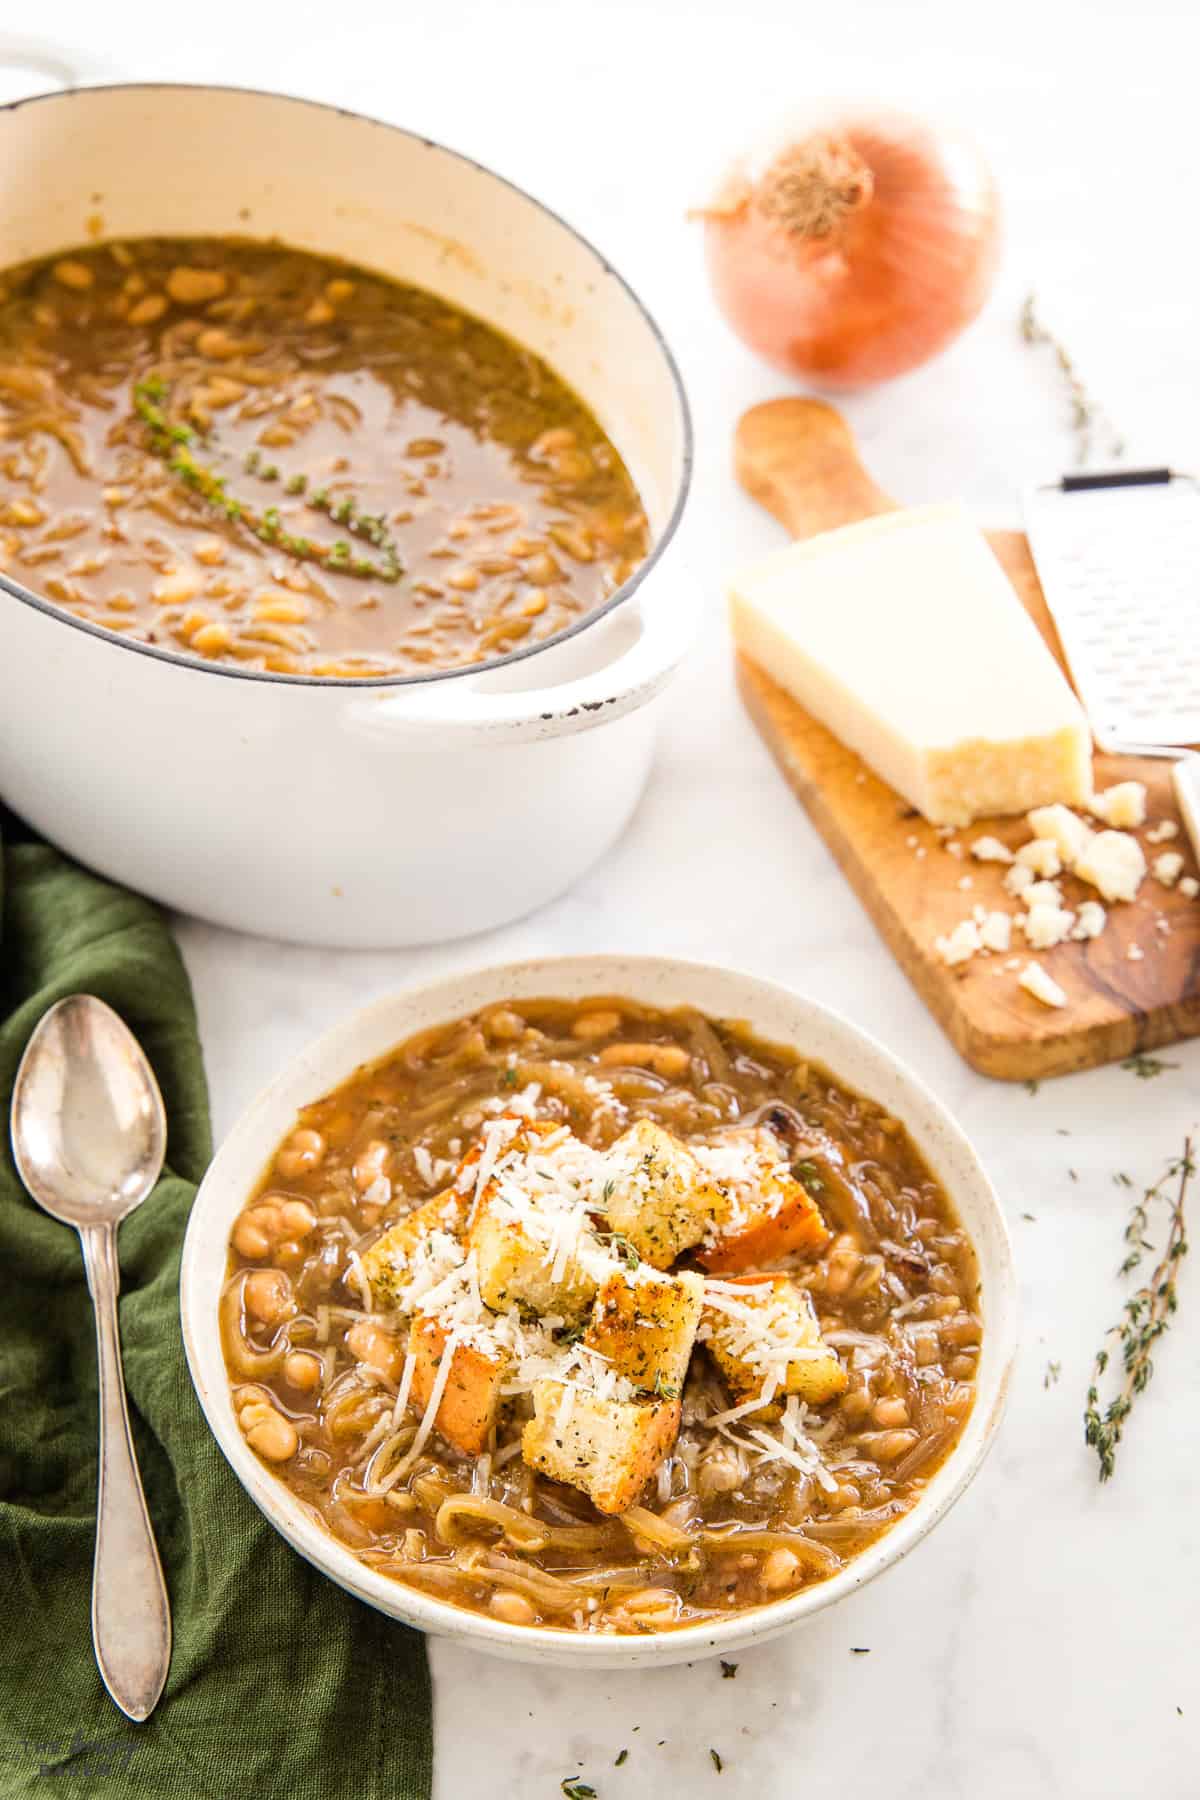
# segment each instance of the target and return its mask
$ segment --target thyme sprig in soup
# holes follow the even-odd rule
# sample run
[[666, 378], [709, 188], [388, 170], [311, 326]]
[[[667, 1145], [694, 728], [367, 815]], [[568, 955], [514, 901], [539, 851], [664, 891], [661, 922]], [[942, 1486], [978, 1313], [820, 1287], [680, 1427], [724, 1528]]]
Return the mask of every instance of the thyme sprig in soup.
[[514, 1001], [421, 1033], [303, 1112], [233, 1229], [220, 1320], [236, 1415], [249, 1444], [320, 1522], [374, 1569], [438, 1597], [512, 1623], [612, 1634], [663, 1630], [770, 1602], [832, 1575], [911, 1509], [956, 1442], [973, 1404], [981, 1332], [975, 1256], [948, 1198], [897, 1120], [817, 1066], [731, 1022], [606, 998]]
[[589, 410], [544, 361], [480, 320], [427, 292], [362, 269], [275, 244], [204, 238], [114, 242], [19, 266], [0, 275], [0, 567], [72, 614], [125, 636], [249, 670], [342, 677], [419, 673], [488, 660], [551, 636], [604, 603], [648, 552], [647, 519], [623, 461]]

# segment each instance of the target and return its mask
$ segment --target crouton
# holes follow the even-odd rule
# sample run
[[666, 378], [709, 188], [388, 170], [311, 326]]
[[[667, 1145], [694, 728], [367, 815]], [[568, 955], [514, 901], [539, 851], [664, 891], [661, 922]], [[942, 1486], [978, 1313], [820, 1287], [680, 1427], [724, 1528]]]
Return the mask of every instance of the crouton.
[[720, 1190], [723, 1203], [696, 1258], [710, 1273], [734, 1273], [779, 1263], [791, 1255], [816, 1256], [831, 1239], [816, 1198], [829, 1183], [843, 1179], [816, 1137], [810, 1150], [801, 1144], [790, 1166], [783, 1146], [773, 1132], [761, 1128], [725, 1134], [698, 1153], [708, 1176]]
[[730, 1282], [709, 1283], [697, 1339], [706, 1347], [738, 1405], [763, 1394], [797, 1395], [809, 1405], [820, 1405], [844, 1392], [849, 1380], [834, 1351], [823, 1343], [809, 1293], [785, 1276], [749, 1276]]
[[635, 1271], [615, 1271], [601, 1286], [582, 1343], [602, 1355], [615, 1372], [631, 1381], [638, 1390], [671, 1399], [680, 1395], [703, 1305], [704, 1285], [701, 1276], [685, 1272], [675, 1277], [642, 1266]]
[[583, 1391], [571, 1391], [556, 1381], [540, 1381], [533, 1388], [535, 1415], [524, 1427], [521, 1450], [526, 1464], [548, 1476], [582, 1490], [602, 1514], [618, 1514], [634, 1504], [675, 1443], [681, 1415], [680, 1400], [605, 1401]]
[[609, 1176], [602, 1188], [604, 1220], [608, 1229], [628, 1241], [643, 1262], [665, 1271], [684, 1251], [701, 1243], [721, 1205], [721, 1197], [709, 1184], [691, 1151], [669, 1133], [649, 1120], [639, 1120], [621, 1136], [608, 1151]]
[[[573, 1227], [567, 1214], [539, 1210], [531, 1201], [526, 1208], [489, 1189], [479, 1204], [468, 1235], [469, 1246], [475, 1253], [481, 1296], [494, 1311], [504, 1311], [515, 1304], [541, 1315], [558, 1315], [571, 1324], [584, 1319], [597, 1291], [597, 1279], [586, 1264], [603, 1263], [603, 1251], [585, 1222]], [[561, 1256], [554, 1247], [554, 1232], [577, 1230], [576, 1242]]]
[[362, 1256], [362, 1266], [371, 1288], [373, 1305], [382, 1312], [398, 1305], [399, 1292], [408, 1283], [411, 1260], [422, 1242], [435, 1230], [455, 1236], [460, 1234], [466, 1222], [467, 1200], [455, 1189], [451, 1187], [414, 1208], [385, 1232]]
[[[434, 1423], [442, 1437], [468, 1455], [477, 1455], [486, 1450], [500, 1403], [500, 1389], [510, 1360], [507, 1352], [499, 1348], [490, 1350], [462, 1341], [454, 1346], [449, 1374]], [[419, 1314], [413, 1318], [407, 1347], [415, 1358], [409, 1399], [420, 1412], [429, 1405], [450, 1332], [436, 1318]]]

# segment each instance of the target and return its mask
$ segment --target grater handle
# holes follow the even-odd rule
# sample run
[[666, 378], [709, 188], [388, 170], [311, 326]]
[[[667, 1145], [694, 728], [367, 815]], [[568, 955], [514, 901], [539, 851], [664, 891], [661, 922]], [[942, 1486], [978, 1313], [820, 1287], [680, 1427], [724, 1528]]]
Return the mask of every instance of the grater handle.
[[1167, 485], [1177, 478], [1169, 467], [1127, 469], [1104, 472], [1077, 473], [1064, 475], [1059, 485], [1063, 493], [1113, 488]]
[[1187, 830], [1194, 854], [1200, 860], [1200, 754], [1193, 752], [1180, 758], [1172, 767], [1172, 783], [1176, 800]]

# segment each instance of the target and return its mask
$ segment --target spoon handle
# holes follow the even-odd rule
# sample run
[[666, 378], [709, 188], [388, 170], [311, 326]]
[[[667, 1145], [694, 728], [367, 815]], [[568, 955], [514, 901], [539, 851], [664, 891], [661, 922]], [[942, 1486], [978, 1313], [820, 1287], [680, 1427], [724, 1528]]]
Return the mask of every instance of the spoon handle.
[[149, 1518], [130, 1431], [118, 1332], [117, 1295], [120, 1287], [115, 1225], [109, 1223], [79, 1228], [85, 1268], [95, 1310], [99, 1369], [99, 1483], [92, 1602], [93, 1643], [100, 1674], [111, 1697], [126, 1715], [140, 1722], [150, 1714], [162, 1691], [168, 1671], [171, 1648], [171, 1621], [164, 1577]]

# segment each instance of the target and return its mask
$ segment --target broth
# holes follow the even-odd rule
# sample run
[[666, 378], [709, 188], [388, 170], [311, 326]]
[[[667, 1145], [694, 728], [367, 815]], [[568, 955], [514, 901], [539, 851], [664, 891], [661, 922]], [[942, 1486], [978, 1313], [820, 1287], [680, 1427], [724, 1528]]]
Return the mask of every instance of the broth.
[[482, 662], [552, 636], [606, 601], [648, 553], [648, 528], [637, 493], [617, 451], [583, 403], [543, 361], [488, 325], [430, 293], [365, 270], [275, 244], [204, 238], [116, 241], [10, 269], [0, 276], [0, 568], [72, 614], [125, 636], [245, 670], [342, 677], [412, 674]]

